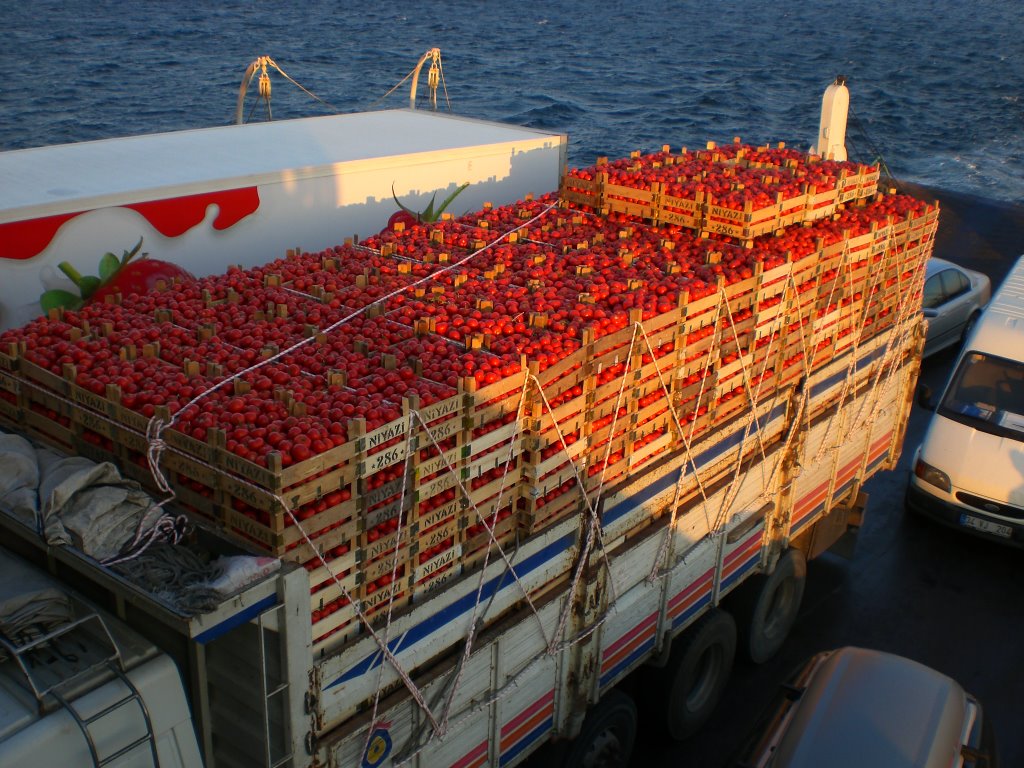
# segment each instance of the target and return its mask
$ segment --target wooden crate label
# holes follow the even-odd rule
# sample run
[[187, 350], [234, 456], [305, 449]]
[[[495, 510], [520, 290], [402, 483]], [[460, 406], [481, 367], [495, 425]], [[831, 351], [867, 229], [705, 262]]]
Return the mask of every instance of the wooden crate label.
[[[428, 423], [449, 415], [455, 414], [461, 411], [464, 397], [457, 395], [419, 409], [420, 416]], [[430, 430], [436, 434], [436, 427], [431, 426]]]
[[364, 564], [382, 557], [388, 555], [387, 559], [391, 561], [397, 548], [400, 562], [404, 561], [409, 542], [410, 532], [407, 525], [402, 528], [368, 543], [362, 548], [360, 561]]
[[717, 218], [732, 222], [741, 222], [745, 220], [749, 220], [749, 216], [744, 211], [715, 205], [708, 205], [708, 214]]
[[[255, 508], [271, 511], [280, 508], [280, 504], [275, 497], [269, 495], [264, 491], [252, 485], [230, 477], [225, 477], [221, 484], [224, 491], [234, 498], [239, 500]], [[190, 472], [186, 471], [182, 473], [190, 476]]]
[[391, 584], [386, 587], [378, 589], [374, 592], [366, 596], [362, 601], [362, 605], [364, 612], [373, 612], [392, 600], [398, 598], [405, 587], [405, 583], [401, 580]]
[[114, 403], [108, 400], [102, 395], [98, 395], [92, 392], [77, 386], [71, 386], [71, 398], [73, 402], [91, 409], [94, 411], [106, 414], [113, 415], [113, 409]]
[[420, 461], [417, 467], [417, 472], [420, 477], [429, 476], [441, 471], [450, 471], [458, 468], [458, 461], [461, 451], [460, 447], [456, 447], [446, 451], [442, 454]]
[[416, 594], [413, 597], [414, 601], [421, 598], [428, 593], [432, 593], [438, 588], [462, 573], [462, 558], [460, 558], [460, 564], [435, 572], [430, 577], [415, 577], [415, 583]]
[[225, 523], [233, 530], [274, 550], [283, 545], [282, 536], [273, 532], [250, 517], [232, 510], [224, 510], [222, 514]]
[[417, 523], [420, 531], [439, 524], [445, 520], [458, 514], [461, 506], [460, 502], [456, 499], [441, 506], [427, 512], [419, 517]]
[[375, 448], [397, 437], [405, 436], [408, 419], [403, 417], [382, 426], [357, 440], [360, 450], [365, 451]]
[[371, 512], [363, 514], [362, 519], [364, 530], [370, 530], [383, 523], [394, 518], [409, 508], [409, 503], [410, 499], [407, 497], [404, 504], [401, 500], [397, 500]]
[[281, 487], [281, 477], [275, 473], [254, 463], [240, 457], [228, 451], [220, 451], [219, 456], [220, 466], [227, 471], [252, 481], [257, 484], [278, 491]]
[[420, 548], [428, 548], [443, 544], [446, 541], [454, 537], [458, 531], [458, 519], [452, 516], [447, 523], [439, 525], [424, 533], [419, 534], [417, 537]]
[[429, 577], [443, 568], [459, 561], [459, 546], [453, 546], [433, 558], [418, 566], [415, 571], [414, 581], [419, 582]]
[[[125, 429], [121, 429], [118, 433], [118, 441], [129, 450], [139, 453], [146, 453], [149, 448], [149, 442], [145, 436], [133, 431]], [[170, 455], [168, 452], [165, 456]]]
[[[403, 478], [400, 477], [374, 489], [367, 491], [362, 494], [362, 500], [365, 508], [371, 507], [387, 499], [400, 493], [403, 486]], [[411, 488], [407, 487], [407, 495]]]
[[377, 472], [385, 469], [405, 460], [407, 456], [407, 442], [404, 441], [367, 457], [365, 461], [359, 463], [358, 477], [367, 477]]
[[180, 450], [186, 454], [207, 462], [214, 461], [215, 449], [210, 445], [200, 441], [184, 433], [172, 428], [164, 431], [163, 437], [167, 444]]
[[461, 430], [462, 424], [458, 418], [427, 426], [430, 437], [425, 436], [421, 441], [421, 447], [433, 446], [433, 442], [441, 442]]
[[454, 472], [448, 471], [422, 486], [418, 489], [417, 494], [419, 499], [426, 499], [435, 496], [456, 486], [458, 480], [457, 476]]
[[114, 426], [111, 421], [89, 411], [76, 411], [75, 414], [77, 422], [84, 428], [102, 435], [108, 438], [113, 438], [115, 433]]

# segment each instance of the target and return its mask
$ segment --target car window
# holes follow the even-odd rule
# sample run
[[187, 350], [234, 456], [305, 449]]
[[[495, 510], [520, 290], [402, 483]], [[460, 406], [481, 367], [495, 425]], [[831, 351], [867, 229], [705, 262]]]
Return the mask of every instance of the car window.
[[942, 272], [929, 278], [924, 285], [922, 303], [923, 308], [935, 308], [941, 305], [945, 301], [945, 297], [942, 284]]
[[1024, 440], [1024, 364], [1019, 362], [981, 353], [972, 352], [962, 359], [938, 408], [938, 413], [987, 433], [1018, 440]]
[[949, 269], [942, 272], [938, 275], [942, 278], [942, 291], [947, 300], [954, 298], [963, 294], [969, 290], [970, 284], [966, 276], [958, 270]]

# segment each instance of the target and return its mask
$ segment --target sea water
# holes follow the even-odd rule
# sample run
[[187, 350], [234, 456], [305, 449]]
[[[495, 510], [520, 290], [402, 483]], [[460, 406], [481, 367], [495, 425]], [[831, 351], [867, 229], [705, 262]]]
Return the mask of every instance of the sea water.
[[[1024, 18], [1020, 0], [934, 1], [831, 0], [719, 2], [526, 2], [346, 2], [315, 0], [299, 3], [240, 1], [185, 3], [155, 0], [33, 0], [0, 8], [0, 150], [223, 124], [233, 121], [241, 76], [254, 57], [267, 55], [320, 102], [273, 72], [272, 115], [275, 119], [408, 105], [408, 83], [381, 101], [431, 46], [441, 48], [445, 88], [439, 102], [456, 113], [569, 134], [569, 165], [588, 166], [600, 155], [620, 157], [631, 151], [703, 146], [707, 141], [783, 142], [805, 150], [816, 140], [822, 92], [838, 73], [846, 76], [852, 97], [848, 141], [851, 158], [867, 162], [883, 160], [896, 179], [1017, 203], [1024, 201]], [[243, 110], [247, 120], [265, 119], [253, 85]]]

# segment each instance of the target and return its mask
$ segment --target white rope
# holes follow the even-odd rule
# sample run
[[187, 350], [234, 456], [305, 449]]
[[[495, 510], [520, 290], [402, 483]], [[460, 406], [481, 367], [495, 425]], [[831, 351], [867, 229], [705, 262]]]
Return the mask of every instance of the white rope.
[[[695, 417], [690, 423], [689, 433], [685, 434], [678, 414], [674, 406], [670, 406], [674, 422], [683, 442], [684, 454], [684, 461], [680, 471], [680, 476], [675, 485], [669, 520], [657, 553], [652, 564], [652, 570], [647, 579], [652, 580], [661, 576], [662, 564], [668, 556], [668, 550], [679, 509], [679, 501], [684, 483], [687, 479], [687, 465], [693, 469], [692, 475], [702, 499], [701, 507], [709, 533], [714, 530], [708, 507], [709, 500], [703, 480], [700, 475], [692, 447], [699, 415], [700, 404], [703, 398], [706, 383], [710, 376], [716, 345], [711, 343], [708, 348], [693, 411]], [[717, 329], [721, 313], [721, 305], [725, 295], [720, 295], [710, 327]], [[685, 338], [682, 339], [685, 349]], [[665, 568], [665, 575], [669, 571]]]
[[[395, 533], [394, 550], [391, 573], [391, 582], [385, 587], [390, 590], [394, 590], [400, 561], [401, 544], [403, 529], [404, 506], [409, 472], [409, 466], [413, 453], [413, 427], [415, 420], [411, 412], [407, 417], [406, 427], [405, 462], [402, 472], [402, 482], [397, 515], [398, 527]], [[371, 709], [371, 723], [376, 721], [382, 689], [384, 666], [379, 665], [377, 675], [377, 681]], [[389, 643], [394, 602], [393, 595], [388, 603], [382, 642], [385, 647]], [[365, 755], [369, 747], [372, 732], [368, 732], [362, 751]], [[433, 726], [438, 727], [431, 712], [426, 712]]]

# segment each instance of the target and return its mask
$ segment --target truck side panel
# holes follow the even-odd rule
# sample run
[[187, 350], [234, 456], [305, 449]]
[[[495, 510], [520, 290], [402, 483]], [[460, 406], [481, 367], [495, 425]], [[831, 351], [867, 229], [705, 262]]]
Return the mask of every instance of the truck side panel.
[[[615, 548], [605, 550], [610, 577], [605, 588], [592, 575], [581, 584], [589, 601], [604, 600], [605, 609], [596, 625], [584, 628], [567, 621], [559, 638], [561, 651], [547, 653], [568, 593], [521, 620], [496, 629], [487, 645], [476, 644], [451, 709], [452, 722], [462, 722], [469, 744], [450, 734], [437, 739], [420, 755], [430, 754], [434, 765], [514, 765], [526, 756], [526, 743], [540, 742], [548, 733], [571, 734], [573, 718], [563, 665], [574, 643], [597, 638], [600, 663], [590, 680], [572, 680], [573, 690], [605, 691], [644, 662], [748, 576], [775, 565], [771, 558], [788, 542], [791, 521], [796, 532], [811, 528], [829, 506], [849, 497], [869, 475], [891, 458], [893, 431], [904, 416], [906, 393], [914, 384], [917, 364], [913, 356], [904, 359], [909, 340], [887, 350], [884, 339], [869, 344], [811, 377], [808, 411], [782, 411], [775, 402], [762, 404], [762, 441], [740, 429], [723, 434], [713, 450], [706, 447], [697, 463], [707, 484], [683, 505], [670, 528], [660, 524], [617, 541]], [[403, 721], [426, 725], [423, 714], [402, 690], [395, 705], [378, 718], [392, 724], [392, 743], [399, 744]], [[338, 734], [332, 757], [342, 766], [361, 755], [366, 726], [347, 725], [348, 737]], [[797, 459], [795, 477], [787, 476], [782, 440], [792, 418], [801, 419], [791, 448]], [[444, 672], [422, 690], [428, 699], [452, 673]], [[671, 502], [675, 485], [650, 496]], [[487, 707], [483, 679], [492, 681], [494, 698]], [[681, 460], [675, 459], [676, 470], [661, 473], [678, 483]], [[604, 554], [598, 549], [590, 567], [604, 568]], [[792, 481], [795, 490], [786, 496], [777, 492]], [[751, 457], [741, 468], [737, 465], [740, 455]]]
[[[404, 688], [380, 702], [372, 730], [376, 737], [368, 747], [366, 737], [369, 715], [362, 715], [346, 725], [321, 745], [320, 755], [330, 765], [381, 765], [408, 759], [406, 765], [427, 768], [440, 765], [464, 767], [514, 764], [527, 755], [553, 729], [559, 709], [558, 693], [561, 689], [562, 651], [547, 655], [547, 642], [556, 635], [564, 600], [554, 600], [540, 607], [535, 617], [528, 612], [494, 630], [476, 644], [459, 675], [461, 656], [434, 674], [414, 680], [430, 710], [429, 718]], [[426, 743], [432, 732], [431, 716], [444, 732]], [[451, 685], [457, 675], [458, 686]]]

